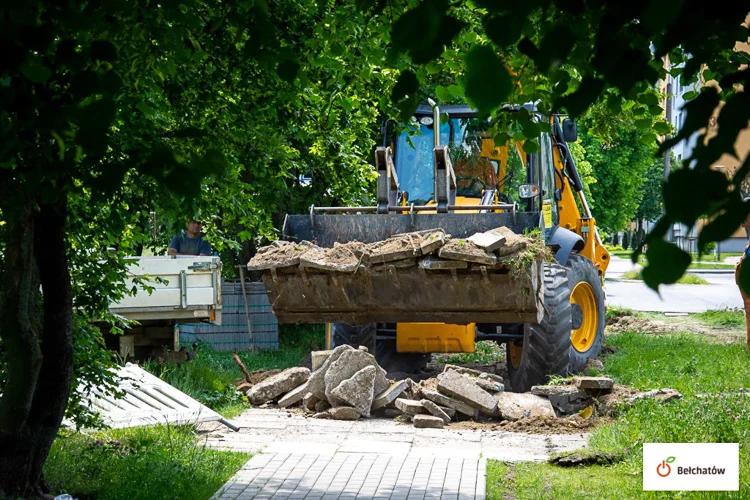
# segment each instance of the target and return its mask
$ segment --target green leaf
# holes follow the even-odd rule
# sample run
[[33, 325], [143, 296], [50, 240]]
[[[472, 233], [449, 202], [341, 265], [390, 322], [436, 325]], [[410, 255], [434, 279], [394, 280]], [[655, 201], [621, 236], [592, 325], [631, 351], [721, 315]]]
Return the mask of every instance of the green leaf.
[[523, 151], [530, 154], [534, 153], [538, 153], [540, 151], [540, 147], [536, 141], [537, 140], [528, 140], [528, 139], [524, 142], [523, 147]]
[[456, 98], [463, 97], [464, 95], [464, 89], [463, 87], [459, 85], [454, 84], [449, 86], [448, 85], [448, 89], [452, 95]]
[[441, 101], [446, 102], [450, 102], [453, 98], [453, 96], [451, 92], [445, 87], [439, 85], [439, 86], [436, 87], [436, 95]]
[[676, 246], [661, 239], [655, 239], [649, 242], [646, 254], [648, 261], [648, 265], [643, 268], [642, 274], [645, 284], [651, 288], [658, 291], [659, 284], [673, 284], [686, 272], [692, 260], [689, 254]]
[[425, 64], [438, 57], [464, 27], [465, 23], [447, 14], [448, 0], [432, 0], [430, 1], [422, 2], [416, 7], [403, 14], [394, 24], [391, 33], [392, 45], [397, 52], [407, 52], [415, 64]]
[[649, 118], [643, 118], [645, 119], [641, 119], [635, 120], [634, 125], [638, 128], [642, 130], [645, 130], [650, 128], [652, 124], [652, 120]]
[[633, 107], [635, 103], [635, 101], [629, 100], [625, 100], [622, 104], [622, 110], [625, 111], [626, 111]]
[[695, 91], [689, 91], [682, 94], [682, 99], [686, 101], [687, 101], [691, 100], [695, 98], [697, 94]]
[[666, 135], [670, 133], [671, 132], [671, 128], [670, 124], [664, 121], [658, 121], [653, 124], [653, 127], [654, 131], [660, 135]]
[[467, 100], [477, 109], [480, 114], [488, 114], [505, 102], [512, 89], [512, 80], [503, 62], [490, 46], [477, 46], [470, 51], [466, 59], [466, 69], [465, 92]]
[[419, 83], [415, 74], [411, 71], [407, 70], [402, 72], [392, 90], [391, 96], [393, 101], [400, 108], [400, 119], [404, 122], [408, 121], [418, 106], [418, 95]]
[[672, 463], [675, 462], [676, 458], [677, 457], [671, 456], [666, 459], [667, 464], [668, 463]]
[[[682, 169], [671, 173], [663, 188], [664, 204], [667, 214], [673, 221], [682, 223], [688, 226], [692, 226], [698, 218], [707, 213], [713, 200], [725, 198], [729, 185], [729, 181], [725, 175], [715, 170]], [[700, 185], [700, 189], [695, 188]]]
[[39, 57], [35, 56], [30, 56], [19, 68], [22, 73], [31, 81], [37, 83], [45, 83], [51, 76], [51, 70], [44, 65]]
[[743, 222], [747, 216], [750, 205], [742, 202], [739, 193], [735, 191], [730, 201], [726, 205], [726, 209], [708, 224], [703, 227], [698, 236], [698, 247], [700, 252], [704, 251], [706, 245], [711, 242], [718, 242], [723, 241], [731, 237], [731, 236]]

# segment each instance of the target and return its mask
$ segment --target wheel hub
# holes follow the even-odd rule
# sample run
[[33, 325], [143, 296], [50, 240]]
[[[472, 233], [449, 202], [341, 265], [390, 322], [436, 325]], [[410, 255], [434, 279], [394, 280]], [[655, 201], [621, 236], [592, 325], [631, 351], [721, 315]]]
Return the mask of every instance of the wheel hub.
[[583, 321], [583, 313], [580, 305], [575, 303], [571, 304], [572, 326], [572, 330], [577, 330], [581, 328]]
[[586, 352], [593, 346], [596, 336], [599, 317], [596, 300], [592, 286], [587, 281], [581, 281], [576, 284], [571, 293], [572, 319], [572, 327], [571, 344], [573, 348], [582, 353]]

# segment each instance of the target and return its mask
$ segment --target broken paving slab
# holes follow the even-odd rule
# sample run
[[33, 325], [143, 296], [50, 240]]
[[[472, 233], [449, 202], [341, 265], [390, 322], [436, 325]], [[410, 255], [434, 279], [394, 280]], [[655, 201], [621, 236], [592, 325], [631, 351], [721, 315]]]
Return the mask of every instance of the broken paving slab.
[[472, 379], [478, 386], [488, 392], [493, 393], [503, 392], [505, 388], [503, 384], [496, 381], [478, 377]]
[[322, 351], [311, 351], [311, 364], [313, 372], [320, 368], [328, 358], [334, 350], [324, 350]]
[[309, 379], [310, 375], [310, 370], [304, 367], [292, 367], [266, 379], [252, 387], [246, 394], [251, 403], [256, 405], [266, 403], [273, 400], [297, 387]]
[[573, 384], [577, 386], [579, 389], [587, 391], [608, 391], [612, 389], [614, 385], [613, 379], [606, 377], [593, 377], [581, 376], [573, 378]]
[[320, 401], [316, 396], [309, 392], [307, 392], [303, 398], [302, 407], [308, 411], [316, 411], [316, 405]]
[[436, 230], [421, 235], [421, 241], [419, 246], [421, 255], [427, 256], [437, 250], [444, 245], [448, 238], [443, 230]]
[[415, 428], [444, 428], [445, 422], [441, 418], [430, 415], [422, 415], [421, 414], [413, 416], [412, 420]]
[[389, 388], [374, 397], [371, 408], [373, 410], [381, 408], [392, 402], [402, 394], [407, 389], [408, 385], [407, 379], [404, 379], [391, 384]]
[[379, 264], [418, 257], [421, 253], [420, 246], [422, 239], [421, 235], [414, 233], [406, 233], [391, 237], [385, 240], [372, 243], [367, 246], [368, 257], [368, 262], [374, 264]]
[[310, 250], [318, 247], [310, 242], [304, 241], [297, 243], [288, 243], [280, 245], [271, 245], [260, 249], [250, 260], [247, 265], [247, 269], [251, 271], [265, 270], [299, 265], [300, 257]]
[[331, 396], [337, 400], [342, 401], [357, 409], [361, 416], [369, 417], [373, 399], [376, 370], [375, 366], [366, 366], [358, 371], [350, 378], [343, 381], [335, 388], [331, 392]]
[[529, 393], [500, 393], [495, 396], [497, 403], [497, 411], [503, 419], [514, 421], [523, 418], [546, 417], [554, 418], [556, 415], [549, 399]]
[[625, 400], [628, 403], [633, 403], [639, 400], [652, 399], [662, 402], [667, 402], [676, 399], [682, 399], [682, 394], [674, 389], [668, 388], [664, 389], [656, 389], [639, 393]]
[[527, 237], [517, 234], [505, 226], [504, 226], [487, 231], [490, 233], [499, 235], [505, 237], [505, 244], [494, 252], [499, 256], [507, 256], [518, 252], [525, 249], [528, 245], [529, 241]]
[[427, 409], [420, 403], [420, 401], [401, 398], [397, 398], [395, 401], [395, 405], [397, 409], [407, 415], [415, 415], [427, 413]]
[[491, 232], [486, 232], [482, 233], [476, 233], [467, 239], [487, 252], [494, 252], [505, 245], [506, 237], [505, 235]]
[[329, 271], [349, 273], [356, 271], [360, 263], [360, 259], [348, 248], [344, 246], [338, 246], [331, 248], [323, 248], [317, 247], [309, 250], [299, 257], [299, 266], [304, 267]]
[[344, 344], [333, 349], [321, 367], [314, 371], [311, 375], [308, 382], [308, 391], [315, 395], [319, 400], [326, 400], [325, 387], [325, 376], [330, 366], [334, 362], [345, 352], [354, 349], [351, 345]]
[[492, 265], [496, 263], [497, 259], [495, 255], [487, 252], [473, 243], [465, 239], [451, 239], [442, 247], [438, 250], [438, 256], [445, 259], [456, 260], [480, 264]]
[[420, 402], [423, 407], [431, 414], [436, 417], [441, 418], [446, 424], [451, 422], [451, 417], [442, 409], [435, 403], [431, 401], [423, 398]]
[[278, 400], [278, 407], [285, 408], [294, 404], [302, 400], [308, 392], [307, 388], [308, 382], [306, 381], [294, 389], [288, 392], [282, 397]]
[[[350, 378], [358, 371], [367, 366], [375, 367], [376, 371], [374, 382], [374, 393], [379, 394], [389, 387], [390, 383], [386, 377], [386, 372], [377, 363], [374, 356], [366, 352], [351, 348], [342, 353], [337, 359], [330, 364], [324, 376], [325, 388], [325, 395], [329, 402], [335, 405], [339, 402], [331, 392], [343, 381]], [[333, 353], [329, 359], [333, 358]]]
[[459, 373], [464, 375], [468, 375], [479, 378], [483, 378], [493, 380], [503, 385], [504, 380], [502, 377], [496, 374], [481, 371], [469, 368], [451, 364], [446, 364], [444, 367], [443, 372], [451, 371], [455, 371]]
[[445, 395], [437, 391], [423, 387], [421, 390], [421, 394], [424, 398], [432, 401], [438, 404], [438, 405], [452, 409], [462, 414], [471, 418], [476, 418], [478, 415], [478, 410], [471, 406], [463, 402]]
[[463, 376], [455, 371], [443, 372], [443, 376], [438, 383], [438, 391], [455, 398], [474, 407], [487, 415], [494, 415], [497, 407], [497, 400], [489, 393], [478, 386], [468, 377]]

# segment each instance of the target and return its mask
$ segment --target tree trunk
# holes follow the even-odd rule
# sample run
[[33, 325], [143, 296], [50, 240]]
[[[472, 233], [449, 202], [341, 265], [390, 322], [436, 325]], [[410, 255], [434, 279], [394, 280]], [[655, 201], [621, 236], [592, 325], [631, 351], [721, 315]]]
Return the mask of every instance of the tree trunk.
[[[68, 401], [73, 373], [72, 324], [72, 291], [66, 253], [65, 228], [67, 205], [64, 199], [53, 205], [41, 205], [34, 216], [29, 208], [24, 211], [15, 232], [9, 235], [7, 248], [13, 248], [13, 260], [7, 253], [3, 274], [3, 294], [0, 306], [0, 327], [8, 359], [8, 383], [0, 405], [0, 495], [27, 497], [42, 495], [42, 468], [61, 424]], [[37, 283], [41, 283], [43, 323], [38, 324], [36, 311], [39, 298]], [[19, 290], [17, 299], [10, 290]], [[21, 286], [10, 289], [17, 281]]]

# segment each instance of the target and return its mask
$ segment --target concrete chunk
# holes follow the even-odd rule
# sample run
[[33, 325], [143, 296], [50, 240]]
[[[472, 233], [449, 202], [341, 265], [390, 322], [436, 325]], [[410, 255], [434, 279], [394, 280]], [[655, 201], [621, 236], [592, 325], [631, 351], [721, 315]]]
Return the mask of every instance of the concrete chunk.
[[505, 242], [503, 246], [497, 249], [495, 253], [499, 256], [506, 256], [517, 252], [526, 248], [527, 247], [528, 241], [526, 237], [517, 234], [505, 226], [504, 226], [488, 231], [489, 233], [504, 236], [505, 238]]
[[246, 394], [251, 403], [257, 405], [266, 403], [274, 400], [283, 394], [290, 391], [306, 381], [310, 376], [310, 370], [303, 367], [293, 367], [266, 379], [252, 387]]
[[434, 416], [442, 419], [446, 424], [451, 421], [451, 417], [438, 406], [438, 405], [431, 401], [423, 398], [420, 402], [425, 409]]
[[366, 366], [358, 371], [350, 378], [343, 381], [335, 388], [331, 392], [332, 396], [356, 408], [360, 415], [366, 417], [370, 417], [370, 410], [373, 400], [373, 391], [376, 373], [376, 368], [373, 366]]
[[335, 407], [328, 410], [327, 412], [330, 416], [330, 418], [337, 420], [358, 420], [360, 416], [358, 410], [352, 407], [340, 406], [342, 407]]
[[300, 385], [294, 389], [285, 394], [278, 402], [279, 407], [284, 408], [288, 407], [301, 401], [308, 392], [307, 389], [308, 381]]
[[380, 408], [390, 403], [400, 396], [406, 389], [408, 385], [407, 379], [392, 383], [389, 388], [374, 397], [371, 408], [373, 411]]
[[452, 239], [439, 249], [438, 256], [445, 259], [457, 260], [481, 264], [493, 265], [497, 262], [496, 256], [475, 245], [474, 243], [464, 239]]
[[322, 366], [313, 372], [310, 377], [308, 383], [308, 391], [310, 392], [321, 400], [325, 400], [326, 396], [325, 389], [326, 389], [325, 380], [325, 376], [330, 366], [345, 352], [351, 350], [355, 350], [349, 345], [341, 345], [332, 350], [328, 357], [324, 362]]
[[491, 393], [504, 392], [504, 384], [496, 382], [496, 381], [478, 377], [476, 377], [471, 379], [481, 388]]
[[324, 350], [322, 351], [312, 351], [311, 356], [312, 370], [313, 372], [319, 369], [325, 362], [334, 350]]
[[446, 233], [442, 230], [436, 230], [423, 235], [420, 245], [420, 253], [423, 255], [429, 255], [444, 245], [446, 241]]
[[316, 405], [320, 400], [315, 396], [311, 393], [308, 392], [303, 398], [303, 408], [311, 412], [316, 411]]
[[506, 237], [502, 234], [487, 232], [482, 233], [476, 233], [467, 239], [488, 252], [494, 252], [505, 245]]
[[324, 376], [325, 386], [325, 395], [329, 402], [335, 406], [340, 403], [332, 392], [341, 382], [352, 377], [356, 373], [367, 366], [371, 366], [376, 369], [374, 383], [374, 393], [379, 394], [389, 387], [390, 384], [386, 377], [386, 372], [377, 363], [374, 356], [366, 352], [354, 349], [349, 349], [341, 354], [330, 366]]
[[464, 375], [469, 375], [474, 377], [486, 379], [495, 381], [501, 384], [503, 384], [504, 381], [502, 377], [496, 374], [481, 371], [465, 367], [449, 364], [445, 364], [443, 372], [454, 371]]
[[414, 427], [419, 428], [444, 428], [445, 422], [441, 418], [429, 415], [415, 415], [413, 418]]
[[588, 391], [608, 391], [612, 389], [614, 384], [613, 379], [606, 377], [574, 377], [573, 380], [574, 384], [580, 389]]
[[549, 399], [531, 394], [525, 393], [500, 393], [495, 396], [497, 400], [497, 411], [502, 418], [513, 421], [523, 418], [532, 417], [556, 417], [555, 412]]
[[471, 418], [475, 418], [478, 416], [478, 412], [475, 408], [461, 401], [449, 397], [437, 391], [425, 388], [421, 388], [421, 393], [424, 398], [432, 401], [440, 405], [454, 410], [462, 414]]
[[395, 401], [396, 408], [400, 410], [404, 413], [408, 415], [415, 415], [427, 413], [427, 410], [422, 406], [421, 401], [398, 398]]
[[579, 389], [577, 387], [568, 385], [539, 385], [535, 386], [532, 386], [529, 392], [532, 394], [545, 397], [556, 396], [568, 395], [573, 394], [579, 392]]
[[471, 379], [453, 371], [444, 372], [442, 379], [438, 383], [438, 390], [443, 393], [460, 400], [476, 408], [487, 415], [494, 415], [497, 405], [497, 400], [490, 394], [475, 384]]

